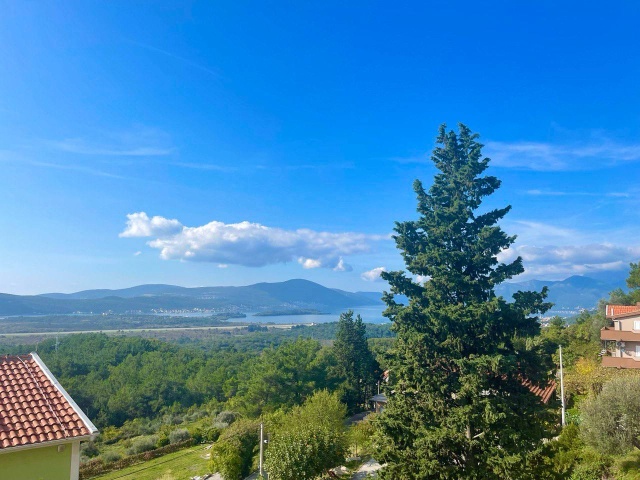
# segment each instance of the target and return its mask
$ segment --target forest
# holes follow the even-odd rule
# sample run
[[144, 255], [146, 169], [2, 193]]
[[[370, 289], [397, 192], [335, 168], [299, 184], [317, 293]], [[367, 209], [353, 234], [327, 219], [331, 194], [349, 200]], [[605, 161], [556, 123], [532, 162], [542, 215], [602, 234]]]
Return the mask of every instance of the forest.
[[[367, 395], [373, 392], [396, 338], [388, 325], [364, 324], [368, 347], [375, 357], [367, 391], [360, 396], [349, 388], [348, 373], [338, 360], [355, 363], [350, 343], [336, 344], [339, 322], [287, 329], [212, 335], [208, 338], [181, 338], [178, 343], [132, 336], [111, 336], [104, 334], [76, 334], [48, 340], [38, 343], [38, 353], [63, 385], [102, 432], [97, 440], [83, 447], [83, 463], [116, 463], [127, 457], [192, 438], [201, 441], [214, 441], [239, 419], [246, 419], [227, 432], [227, 437], [245, 429], [256, 438], [255, 420], [268, 418], [275, 428], [287, 412], [293, 412], [320, 391], [334, 392], [352, 412], [363, 407]], [[636, 479], [635, 469], [640, 465], [640, 453], [635, 446], [640, 427], [626, 440], [604, 434], [606, 426], [593, 424], [593, 402], [612, 385], [622, 382], [617, 388], [631, 388], [640, 381], [639, 372], [602, 368], [598, 355], [600, 349], [599, 330], [606, 323], [603, 300], [597, 309], [568, 320], [556, 316], [540, 332], [537, 342], [543, 343], [558, 364], [557, 347], [563, 345], [568, 424], [557, 439], [530, 457], [537, 463], [538, 478], [596, 479], [605, 478]], [[23, 353], [34, 350], [36, 345], [5, 344], [0, 344], [3, 353]], [[614, 291], [609, 301], [630, 303], [635, 298], [632, 293]], [[559, 425], [559, 402], [556, 397], [551, 407]], [[246, 463], [249, 469], [255, 464], [253, 455]], [[367, 445], [367, 436], [360, 441]], [[355, 429], [349, 438], [359, 433]]]

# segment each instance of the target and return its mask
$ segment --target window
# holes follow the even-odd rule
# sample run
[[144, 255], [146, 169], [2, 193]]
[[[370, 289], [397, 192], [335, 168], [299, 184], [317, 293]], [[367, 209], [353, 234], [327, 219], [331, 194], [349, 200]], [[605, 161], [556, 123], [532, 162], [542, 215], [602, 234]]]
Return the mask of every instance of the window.
[[633, 329], [636, 330], [640, 330], [640, 320], [635, 320], [633, 325]]
[[640, 344], [636, 344], [635, 351], [635, 355], [636, 357], [640, 357]]

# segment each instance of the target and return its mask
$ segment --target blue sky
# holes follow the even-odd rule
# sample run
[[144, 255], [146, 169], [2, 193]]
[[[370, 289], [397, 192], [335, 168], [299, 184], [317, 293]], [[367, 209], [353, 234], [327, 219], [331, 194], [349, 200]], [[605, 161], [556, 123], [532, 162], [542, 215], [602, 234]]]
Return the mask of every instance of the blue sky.
[[634, 2], [527, 2], [310, 2], [46, 2], [0, 1], [0, 216], [0, 292], [25, 294], [162, 283], [185, 285], [239, 285], [301, 277], [351, 291], [385, 289], [375, 273], [402, 267], [401, 258], [389, 237], [395, 221], [415, 218], [415, 200], [410, 183], [418, 177], [428, 186], [435, 171], [428, 160], [439, 124], [463, 122], [480, 134], [494, 174], [503, 180], [502, 188], [486, 202], [487, 207], [511, 204], [514, 208], [501, 225], [519, 240], [503, 258], [525, 257], [525, 278], [561, 279], [573, 274], [623, 278], [630, 262], [640, 259], [640, 57], [637, 53], [640, 7]]

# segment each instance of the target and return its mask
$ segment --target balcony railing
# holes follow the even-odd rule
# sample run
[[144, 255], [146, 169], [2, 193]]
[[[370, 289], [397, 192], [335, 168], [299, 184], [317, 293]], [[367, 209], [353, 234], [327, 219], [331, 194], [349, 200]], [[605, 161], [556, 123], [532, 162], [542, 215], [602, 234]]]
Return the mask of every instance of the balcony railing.
[[606, 367], [629, 368], [640, 368], [640, 361], [630, 357], [624, 357], [602, 356], [602, 366]]
[[640, 332], [629, 331], [619, 330], [615, 330], [611, 328], [605, 327], [601, 329], [601, 340], [631, 341], [635, 341], [640, 342]]

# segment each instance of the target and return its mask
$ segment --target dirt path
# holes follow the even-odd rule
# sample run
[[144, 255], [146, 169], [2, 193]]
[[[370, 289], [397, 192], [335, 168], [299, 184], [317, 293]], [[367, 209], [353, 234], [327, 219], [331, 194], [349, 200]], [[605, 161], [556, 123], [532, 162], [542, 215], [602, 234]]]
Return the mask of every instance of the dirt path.
[[367, 478], [377, 478], [377, 472], [382, 466], [374, 459], [370, 459], [369, 461], [365, 462], [351, 478], [351, 480], [361, 480]]

